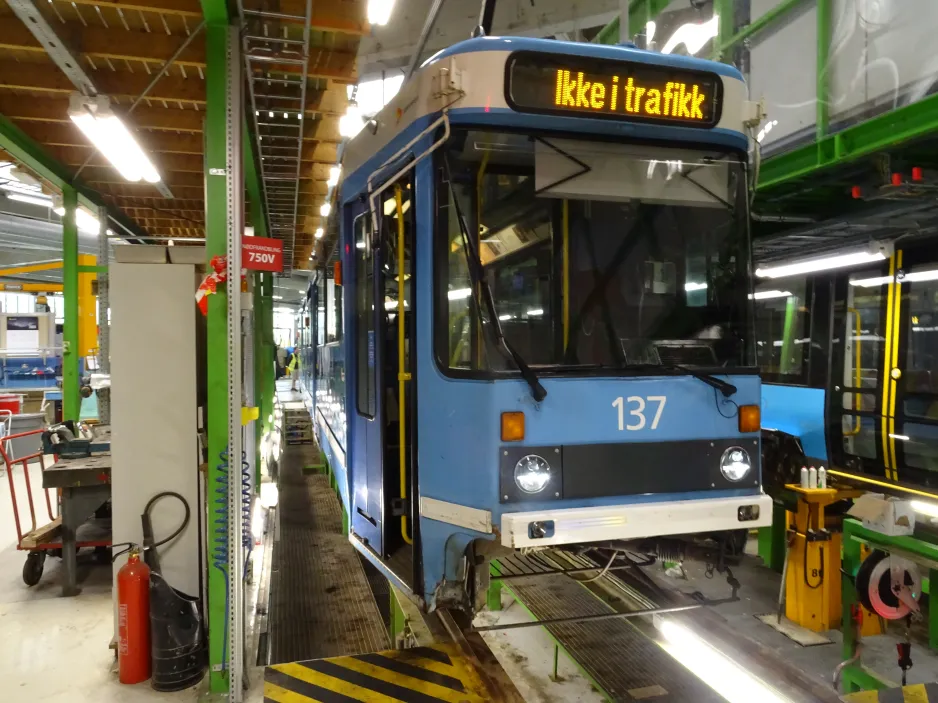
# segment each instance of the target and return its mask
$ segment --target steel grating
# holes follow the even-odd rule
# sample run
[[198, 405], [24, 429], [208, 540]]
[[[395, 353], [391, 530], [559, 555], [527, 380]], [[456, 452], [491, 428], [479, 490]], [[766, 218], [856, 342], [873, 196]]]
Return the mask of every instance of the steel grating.
[[389, 645], [387, 633], [356, 551], [342, 533], [342, 516], [340, 506], [326, 476], [320, 474], [304, 475], [302, 468], [311, 462], [313, 449], [310, 445], [287, 446], [281, 469], [280, 484], [280, 539], [274, 546], [269, 628], [270, 663], [274, 664], [319, 658], [366, 653], [387, 649]]
[[[592, 622], [566, 623], [547, 626], [548, 631], [603, 692], [616, 701], [651, 700], [657, 703], [673, 703], [688, 701], [696, 703], [717, 703], [724, 700], [628, 621], [612, 619]], [[534, 577], [513, 579], [504, 584], [537, 620], [591, 615], [614, 612], [611, 608], [569, 576], [562, 574], [543, 574]], [[536, 573], [550, 570], [551, 566], [531, 556], [512, 556], [504, 573]]]

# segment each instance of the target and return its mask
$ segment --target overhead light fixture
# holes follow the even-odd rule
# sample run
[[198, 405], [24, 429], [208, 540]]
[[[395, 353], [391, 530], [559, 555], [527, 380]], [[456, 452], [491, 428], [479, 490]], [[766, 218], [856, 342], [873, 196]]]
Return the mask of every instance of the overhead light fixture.
[[645, 28], [645, 37], [646, 43], [651, 43], [654, 38], [656, 30], [656, 23], [653, 21], [647, 21]]
[[272, 296], [273, 300], [283, 300], [283, 298], [282, 296], [274, 295]]
[[456, 289], [447, 291], [447, 296], [449, 300], [457, 300], [466, 299], [470, 297], [471, 293], [471, 288], [466, 288], [462, 289]]
[[394, 0], [368, 0], [367, 11], [368, 22], [373, 25], [381, 26], [386, 25], [390, 18], [394, 5]]
[[324, 233], [323, 229], [324, 228], [320, 227], [315, 230], [314, 235], [315, 238], [318, 239], [322, 238]]
[[158, 183], [161, 179], [155, 167], [122, 121], [111, 111], [109, 102], [106, 96], [87, 98], [79, 94], [72, 94], [70, 100], [69, 117], [93, 144], [125, 179], [132, 182], [146, 181], [150, 183]]
[[934, 518], [938, 518], [938, 505], [916, 500], [910, 501], [910, 506], [917, 512]]
[[708, 22], [702, 24], [692, 23], [685, 24], [678, 28], [667, 42], [662, 50], [662, 54], [669, 54], [681, 44], [685, 46], [689, 55], [694, 55], [703, 48], [706, 43], [717, 36], [719, 24], [719, 15], [714, 14]]
[[[895, 281], [901, 283], [906, 283], [938, 280], [938, 269], [931, 269], [933, 270], [916, 271], [900, 275], [896, 274]], [[870, 278], [850, 280], [850, 285], [858, 287], [877, 287], [891, 283], [894, 279], [890, 276], [879, 276]]]
[[871, 250], [807, 260], [770, 267], [756, 269], [755, 275], [760, 278], [780, 278], [802, 274], [851, 267], [884, 260], [893, 253], [891, 244], [879, 243]]
[[323, 218], [328, 218], [331, 212], [332, 205], [328, 202], [324, 202], [320, 209], [320, 213]]
[[39, 206], [51, 208], [53, 203], [51, 198], [44, 197], [37, 195], [28, 195], [13, 191], [14, 192], [8, 192], [6, 197], [11, 200]]
[[758, 291], [755, 293], [749, 295], [749, 299], [760, 300], [766, 300], [770, 299], [791, 297], [792, 293], [788, 291], [774, 290], [767, 290], [763, 291]]
[[[99, 219], [80, 207], [76, 209], [76, 224], [79, 231], [95, 235], [99, 234], [100, 228], [100, 224]], [[61, 202], [61, 198], [55, 198], [54, 203], [53, 212], [60, 217], [65, 217], [65, 209]], [[108, 231], [109, 236], [113, 234], [109, 229]]]
[[341, 173], [341, 166], [337, 165], [330, 168], [330, 173], [329, 177], [327, 181], [327, 186], [332, 187], [336, 186], [338, 184]]
[[686, 282], [684, 287], [686, 292], [692, 292], [705, 290], [709, 287], [706, 282], [694, 282], [690, 281]]
[[169, 239], [171, 240], [168, 240], [168, 246], [173, 247], [171, 246], [175, 246], [175, 243], [173, 239]]
[[357, 105], [350, 104], [347, 109], [346, 114], [341, 117], [339, 121], [339, 128], [340, 136], [351, 139], [358, 135], [364, 127], [364, 118], [360, 109]]

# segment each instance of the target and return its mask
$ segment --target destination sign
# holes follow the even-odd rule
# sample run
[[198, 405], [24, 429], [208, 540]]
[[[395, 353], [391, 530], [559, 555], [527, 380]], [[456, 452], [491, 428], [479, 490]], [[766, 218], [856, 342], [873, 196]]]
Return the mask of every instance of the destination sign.
[[527, 52], [518, 52], [509, 59], [506, 78], [506, 100], [515, 111], [561, 114], [577, 114], [630, 121], [660, 123], [702, 127], [712, 127], [718, 122], [720, 115], [722, 81], [716, 74], [641, 63]]

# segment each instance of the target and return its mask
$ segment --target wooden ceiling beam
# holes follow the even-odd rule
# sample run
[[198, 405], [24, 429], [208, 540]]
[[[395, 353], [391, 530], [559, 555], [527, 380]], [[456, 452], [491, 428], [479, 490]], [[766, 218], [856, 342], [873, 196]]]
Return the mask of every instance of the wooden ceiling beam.
[[[51, 63], [19, 63], [4, 60], [0, 65], [0, 88], [64, 95], [74, 93], [75, 89], [70, 80]], [[149, 84], [153, 77], [142, 71], [135, 73], [122, 71], [99, 70], [88, 72], [100, 92], [107, 95], [135, 100]], [[159, 105], [160, 101], [205, 104], [205, 83], [196, 75], [186, 79], [174, 75], [163, 77], [151, 90], [147, 99]]]
[[[170, 184], [173, 180], [174, 174], [199, 174], [200, 184], [204, 171], [203, 155], [199, 154], [162, 153], [158, 154], [151, 153], [150, 155], [161, 176]], [[47, 146], [47, 151], [64, 164], [71, 167], [77, 167], [84, 164], [90, 152], [90, 146]], [[105, 170], [116, 175], [118, 174], [107, 159], [96, 151], [90, 161], [85, 167], [82, 174], [91, 174]], [[90, 179], [91, 175], [85, 177]]]
[[[314, 2], [309, 26], [315, 30], [361, 36], [368, 34], [371, 28], [366, 19], [366, 0], [332, 0], [328, 2]], [[248, 0], [246, 7], [253, 9], [270, 11], [298, 17], [305, 17], [306, 0], [264, 0], [252, 2]], [[292, 24], [303, 24], [287, 20], [279, 21], [275, 23]], [[270, 20], [266, 20], [268, 24], [276, 24]], [[252, 18], [256, 21], [261, 18]]]
[[203, 19], [199, 0], [130, 0], [126, 1], [102, 0], [68, 0], [67, 4], [75, 4], [81, 6], [95, 6], [111, 9], [115, 11], [156, 13], [180, 16], [199, 20]]
[[[17, 122], [65, 123], [72, 124], [68, 116], [69, 103], [68, 99], [50, 94], [40, 98], [27, 98], [7, 92], [0, 92], [0, 113]], [[178, 109], [174, 104], [171, 108], [140, 106], [129, 117], [124, 116], [125, 123], [133, 127], [174, 132], [201, 134], [205, 112], [189, 109]], [[114, 102], [114, 110], [119, 113], [127, 107]]]
[[[171, 58], [186, 39], [183, 35], [171, 35], [161, 32], [125, 31], [93, 25], [87, 26], [77, 22], [55, 23], [58, 36], [75, 54], [87, 57], [96, 65], [109, 61], [147, 62], [155, 66], [161, 65]], [[335, 50], [324, 47], [311, 47], [307, 75], [311, 78], [320, 78], [354, 82], [356, 78], [356, 53], [349, 51]], [[0, 16], [0, 48], [43, 55], [47, 52], [28, 28], [13, 15]], [[204, 35], [198, 35], [174, 61], [173, 75], [180, 74], [180, 67], [196, 72], [206, 67]], [[302, 66], [270, 64], [269, 71], [294, 75], [300, 73]]]

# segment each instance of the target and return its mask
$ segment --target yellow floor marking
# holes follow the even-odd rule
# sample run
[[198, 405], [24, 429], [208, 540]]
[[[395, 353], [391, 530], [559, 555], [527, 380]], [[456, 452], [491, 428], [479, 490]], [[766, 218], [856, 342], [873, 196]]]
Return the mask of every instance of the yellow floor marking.
[[398, 699], [389, 697], [370, 689], [364, 688], [329, 675], [314, 671], [300, 664], [289, 663], [287, 664], [279, 664], [272, 667], [284, 674], [327, 690], [347, 696], [366, 703], [399, 703]]
[[484, 701], [474, 691], [468, 690], [464, 693], [380, 667], [349, 657], [344, 657], [331, 660], [334, 664], [413, 691], [417, 691], [451, 703], [465, 703], [469, 701]]
[[929, 703], [929, 696], [926, 688], [924, 684], [920, 684], [903, 687], [903, 697], [905, 703]]
[[270, 682], [265, 682], [264, 687], [264, 697], [276, 702], [277, 703], [309, 703], [314, 700], [303, 695], [290, 691]]

